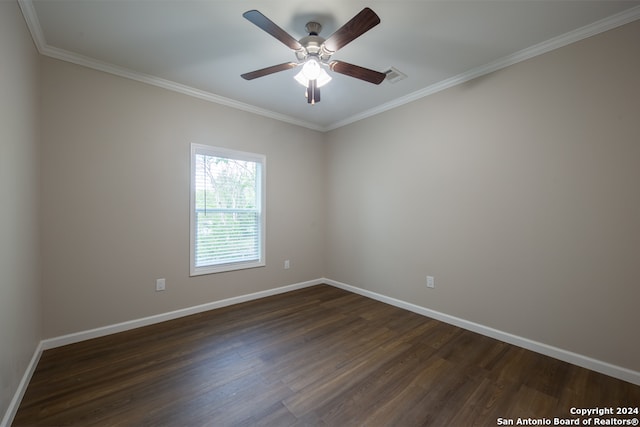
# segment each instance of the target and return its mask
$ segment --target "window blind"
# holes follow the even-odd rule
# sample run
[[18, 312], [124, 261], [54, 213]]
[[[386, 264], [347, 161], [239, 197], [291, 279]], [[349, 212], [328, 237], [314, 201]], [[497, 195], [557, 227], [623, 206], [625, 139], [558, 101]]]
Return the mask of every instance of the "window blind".
[[259, 263], [263, 260], [262, 247], [262, 172], [263, 162], [244, 158], [241, 154], [208, 152], [201, 148], [193, 153], [192, 164], [193, 171], [192, 210], [192, 271], [210, 267], [232, 266], [239, 263], [243, 264]]

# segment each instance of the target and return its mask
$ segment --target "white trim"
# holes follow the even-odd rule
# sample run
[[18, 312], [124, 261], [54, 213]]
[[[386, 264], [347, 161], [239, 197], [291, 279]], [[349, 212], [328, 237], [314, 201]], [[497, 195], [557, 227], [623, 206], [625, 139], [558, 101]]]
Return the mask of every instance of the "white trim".
[[[635, 384], [640, 386], [640, 372], [635, 371], [532, 340], [453, 316], [384, 295], [326, 278], [321, 278], [249, 294], [243, 295], [134, 320], [44, 340], [39, 344], [40, 351], [137, 328], [236, 304], [321, 284], [326, 284], [373, 299], [489, 337], [579, 366]], [[25, 376], [27, 382], [31, 376], [32, 372]], [[37, 362], [32, 361], [32, 370]]]
[[249, 294], [242, 295], [173, 311], [120, 323], [43, 340], [41, 344], [43, 350], [54, 348], [116, 333], [175, 319], [219, 308], [283, 293], [324, 283], [322, 279], [316, 279]]
[[1, 422], [0, 427], [8, 427], [13, 420], [43, 351], [54, 348], [137, 328], [236, 304], [321, 284], [326, 284], [379, 301], [477, 333], [542, 354], [638, 385], [640, 385], [640, 372], [635, 371], [525, 338], [410, 303], [367, 290], [326, 278], [321, 278], [221, 300], [134, 320], [43, 340], [39, 343], [8, 408]]
[[640, 372], [635, 371], [552, 346], [502, 331], [463, 319], [390, 297], [374, 292], [329, 279], [323, 279], [322, 282], [341, 289], [361, 295], [401, 308], [483, 335], [563, 361], [613, 377], [635, 384], [640, 386]]
[[13, 421], [29, 383], [40, 359], [43, 351], [54, 348], [133, 329], [183, 317], [194, 314], [279, 294], [320, 284], [325, 283], [324, 279], [316, 279], [308, 281], [301, 282], [267, 290], [225, 299], [138, 319], [47, 339], [40, 341], [17, 389], [0, 423], [0, 427], [9, 427]]
[[17, 0], [38, 51], [43, 55], [148, 84], [211, 102], [314, 130], [324, 132], [332, 130], [381, 113], [414, 101], [517, 63], [606, 31], [640, 19], [640, 6], [634, 7], [522, 50], [437, 83], [389, 102], [326, 126], [300, 120], [293, 117], [254, 106], [181, 84], [107, 63], [69, 51], [50, 46], [46, 42], [32, 0]]
[[39, 361], [43, 350], [41, 341], [37, 346], [31, 359], [30, 363], [29, 363], [14, 395], [0, 423], [0, 427], [8, 427], [12, 424], [26, 390]]
[[83, 66], [96, 70], [159, 87], [196, 98], [288, 123], [318, 131], [324, 131], [323, 127], [310, 122], [304, 121], [282, 114], [231, 99], [202, 90], [151, 75], [128, 69], [73, 52], [48, 45], [44, 37], [32, 0], [18, 0], [21, 10], [37, 49], [40, 54], [53, 58]]
[[42, 28], [36, 13], [32, 0], [17, 0], [17, 1], [32, 37], [38, 51], [42, 53], [46, 44]]
[[543, 54], [631, 22], [640, 19], [640, 5], [619, 13], [527, 48], [521, 50], [484, 65], [472, 69], [450, 78], [441, 81], [409, 94], [329, 125], [324, 130], [329, 131], [384, 112], [466, 82], [482, 76]]
[[[190, 154], [190, 229], [190, 276], [196, 276], [251, 268], [264, 267], [266, 263], [266, 208], [266, 155], [262, 154], [240, 151], [222, 147], [191, 143]], [[257, 164], [256, 179], [256, 196], [259, 201], [257, 209], [260, 221], [258, 233], [258, 251], [259, 259], [246, 261], [230, 261], [225, 264], [217, 264], [199, 267], [196, 266], [196, 210], [196, 155], [203, 155], [251, 162]]]
[[46, 45], [40, 52], [43, 55], [80, 65], [100, 71], [148, 84], [179, 93], [210, 102], [222, 105], [295, 125], [319, 131], [323, 131], [323, 127], [310, 122], [300, 120], [293, 117], [258, 107], [198, 89], [182, 84], [158, 77], [111, 64], [62, 49]]

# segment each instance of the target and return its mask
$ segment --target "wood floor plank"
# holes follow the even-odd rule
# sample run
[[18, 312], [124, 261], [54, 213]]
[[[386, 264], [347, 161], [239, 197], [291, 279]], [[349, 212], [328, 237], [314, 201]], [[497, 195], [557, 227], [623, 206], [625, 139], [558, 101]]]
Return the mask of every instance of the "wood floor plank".
[[15, 417], [13, 426], [280, 426], [496, 426], [498, 418], [570, 417], [570, 407], [640, 406], [640, 387], [327, 285], [319, 285], [54, 349], [44, 351]]
[[459, 411], [450, 419], [449, 424], [452, 426], [496, 426], [498, 417], [504, 417], [508, 409], [508, 405], [499, 406], [500, 404], [508, 401], [509, 397], [515, 394], [517, 390], [517, 386], [511, 385], [500, 384], [485, 378], [478, 385], [473, 392], [460, 407]]
[[370, 411], [392, 398], [407, 387], [412, 379], [412, 373], [418, 372], [423, 362], [435, 351], [427, 346], [410, 346], [405, 351], [397, 352], [395, 357], [387, 361], [384, 365], [370, 373], [363, 381], [358, 381], [343, 393], [336, 395], [318, 410], [324, 414], [323, 418], [329, 425], [337, 425], [341, 422], [354, 425], [361, 421], [362, 414]]

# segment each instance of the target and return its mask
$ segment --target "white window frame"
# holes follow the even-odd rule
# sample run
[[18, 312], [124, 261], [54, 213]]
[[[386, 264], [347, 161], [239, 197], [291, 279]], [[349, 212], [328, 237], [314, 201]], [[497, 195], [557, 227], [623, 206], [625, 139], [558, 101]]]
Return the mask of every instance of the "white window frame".
[[[192, 143], [191, 148], [190, 191], [190, 276], [196, 276], [265, 266], [265, 245], [266, 223], [265, 213], [266, 199], [266, 159], [265, 155], [200, 144]], [[207, 266], [196, 267], [196, 231], [197, 227], [196, 220], [196, 158], [198, 154], [258, 163], [257, 183], [258, 199], [259, 203], [258, 210], [260, 218], [259, 223], [259, 242], [258, 246], [259, 254], [258, 260], [232, 262]]]

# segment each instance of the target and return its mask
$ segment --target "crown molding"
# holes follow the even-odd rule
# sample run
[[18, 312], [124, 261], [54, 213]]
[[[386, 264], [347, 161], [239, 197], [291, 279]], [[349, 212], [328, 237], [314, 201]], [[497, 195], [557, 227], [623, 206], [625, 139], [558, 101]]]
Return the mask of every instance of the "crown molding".
[[616, 14], [548, 40], [506, 56], [487, 64], [477, 67], [453, 77], [441, 81], [417, 91], [335, 123], [327, 127], [326, 130], [332, 130], [381, 113], [420, 99], [471, 80], [529, 59], [568, 45], [634, 21], [640, 19], [640, 5], [617, 14]]
[[251, 105], [175, 82], [115, 65], [73, 52], [48, 45], [44, 37], [32, 0], [18, 0], [22, 12], [37, 49], [42, 55], [83, 66], [100, 71], [159, 87], [203, 100], [295, 125], [318, 131], [325, 131], [322, 126]]
[[327, 132], [401, 106], [479, 77], [576, 42], [631, 22], [640, 19], [640, 6], [637, 6], [514, 53], [482, 66], [477, 67], [453, 77], [441, 81], [399, 98], [326, 126], [300, 120], [293, 117], [237, 101], [202, 90], [147, 74], [138, 72], [48, 45], [44, 37], [32, 0], [17, 0], [38, 51], [43, 55], [159, 87], [207, 101], [321, 132]]
[[46, 44], [43, 32], [33, 5], [32, 0], [17, 0], [19, 6], [28, 28], [30, 32], [35, 45], [38, 51], [42, 54], [42, 50]]
[[318, 131], [324, 131], [324, 129], [316, 124], [296, 119], [292, 117], [220, 96], [212, 93], [151, 75], [135, 71], [91, 58], [62, 49], [52, 47], [47, 45], [39, 52], [43, 55], [90, 68], [118, 76], [148, 84], [203, 100], [284, 122]]

